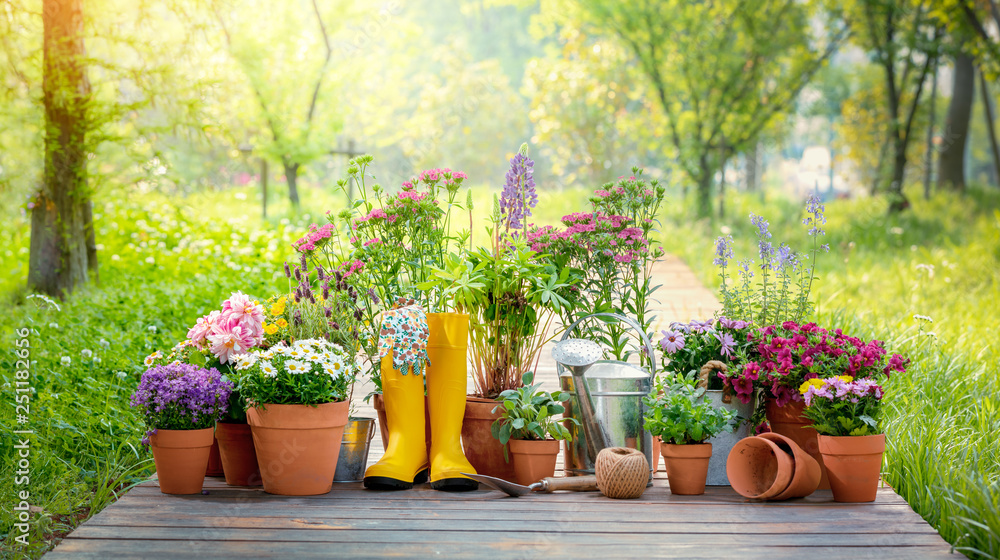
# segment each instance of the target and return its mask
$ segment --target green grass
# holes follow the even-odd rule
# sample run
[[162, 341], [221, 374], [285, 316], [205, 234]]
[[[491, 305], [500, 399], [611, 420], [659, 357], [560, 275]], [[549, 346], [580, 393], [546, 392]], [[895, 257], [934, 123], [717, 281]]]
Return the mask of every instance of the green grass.
[[[884, 479], [957, 549], [973, 557], [1000, 559], [1000, 447], [994, 438], [1000, 431], [1000, 368], [1000, 315], [1000, 192], [973, 191], [966, 199], [941, 194], [926, 202], [913, 192], [913, 210], [897, 217], [887, 218], [883, 200], [836, 201], [827, 205], [827, 239], [832, 251], [818, 263], [819, 280], [814, 289], [819, 324], [887, 341], [890, 348], [908, 355], [913, 361], [908, 371], [888, 382], [884, 425], [888, 438]], [[737, 258], [754, 255], [756, 247], [748, 215], [752, 210], [770, 219], [775, 243], [783, 241], [802, 251], [807, 242], [801, 206], [785, 201], [740, 197], [730, 202], [733, 217], [723, 223], [690, 226], [674, 217], [665, 221], [665, 238], [707, 284], [717, 286], [720, 281], [712, 262], [712, 240], [726, 228], [737, 239]], [[914, 315], [929, 316], [933, 323], [914, 319]]]

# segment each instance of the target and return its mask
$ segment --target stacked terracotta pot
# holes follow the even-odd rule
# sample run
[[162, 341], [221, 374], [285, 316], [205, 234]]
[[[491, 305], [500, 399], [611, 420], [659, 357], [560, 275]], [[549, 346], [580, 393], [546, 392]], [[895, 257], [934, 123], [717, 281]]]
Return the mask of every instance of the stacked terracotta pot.
[[818, 488], [821, 480], [821, 469], [819, 463], [790, 438], [776, 433], [765, 433], [741, 440], [734, 446], [727, 459], [727, 475], [734, 490], [745, 497], [753, 499], [775, 501], [808, 496]]

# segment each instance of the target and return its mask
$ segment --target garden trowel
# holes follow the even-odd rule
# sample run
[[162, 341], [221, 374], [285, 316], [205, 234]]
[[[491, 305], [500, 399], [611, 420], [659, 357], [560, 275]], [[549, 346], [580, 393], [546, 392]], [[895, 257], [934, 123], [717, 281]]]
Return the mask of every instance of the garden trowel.
[[597, 491], [597, 480], [595, 475], [570, 477], [549, 477], [528, 486], [513, 483], [499, 478], [477, 474], [461, 473], [461, 474], [497, 490], [501, 491], [513, 497], [525, 495], [533, 492], [544, 493], [551, 493], [557, 491]]

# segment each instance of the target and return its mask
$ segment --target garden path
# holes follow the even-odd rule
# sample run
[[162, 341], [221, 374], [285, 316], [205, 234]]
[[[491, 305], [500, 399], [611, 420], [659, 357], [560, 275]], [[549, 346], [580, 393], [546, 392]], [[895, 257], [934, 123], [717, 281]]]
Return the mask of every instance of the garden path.
[[[595, 493], [562, 493], [509, 498], [498, 492], [485, 490], [459, 494], [440, 493], [425, 486], [388, 494], [363, 490], [360, 483], [335, 484], [332, 492], [322, 496], [290, 497], [268, 495], [258, 488], [227, 487], [221, 478], [206, 478], [205, 495], [170, 496], [160, 493], [155, 475], [78, 528], [47, 556], [53, 560], [87, 558], [234, 558], [519, 558], [569, 559], [592, 558], [766, 558], [770, 560], [801, 558], [963, 558], [949, 553], [949, 545], [890, 488], [881, 488], [874, 504], [837, 504], [828, 491], [819, 491], [808, 498], [777, 503], [751, 503], [727, 487], [709, 487], [704, 496], [675, 496], [670, 493], [663, 472], [658, 472], [651, 487], [638, 500], [614, 501]], [[708, 318], [718, 307], [718, 302], [679, 258], [667, 257], [655, 268], [656, 283], [662, 283], [656, 332], [672, 321]], [[538, 375], [550, 389], [558, 386], [555, 365], [545, 349]], [[374, 410], [362, 400], [371, 387], [359, 386], [354, 393], [355, 415], [374, 416]], [[383, 452], [377, 430], [369, 461], [375, 462]]]

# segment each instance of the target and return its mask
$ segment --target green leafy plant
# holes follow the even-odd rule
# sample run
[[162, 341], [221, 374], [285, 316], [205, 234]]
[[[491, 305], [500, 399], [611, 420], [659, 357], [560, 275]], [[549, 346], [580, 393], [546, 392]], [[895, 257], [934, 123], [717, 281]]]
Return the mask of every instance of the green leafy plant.
[[693, 372], [683, 380], [674, 382], [665, 388], [663, 381], [658, 382], [656, 391], [643, 399], [648, 409], [644, 416], [644, 428], [655, 436], [659, 436], [664, 443], [681, 444], [697, 444], [724, 432], [732, 432], [736, 424], [737, 414], [735, 410], [715, 406], [703, 399], [706, 389], [693, 387]]
[[501, 402], [494, 408], [493, 413], [500, 412], [501, 416], [491, 426], [492, 435], [504, 445], [505, 457], [508, 455], [506, 445], [509, 440], [543, 440], [550, 437], [556, 440], [572, 440], [572, 435], [562, 420], [579, 424], [578, 420], [571, 418], [564, 419], [556, 417], [565, 411], [563, 404], [572, 397], [569, 393], [557, 391], [550, 393], [539, 389], [541, 384], [533, 384], [534, 372], [526, 372], [521, 379], [523, 386], [517, 389], [507, 390], [500, 394]]

